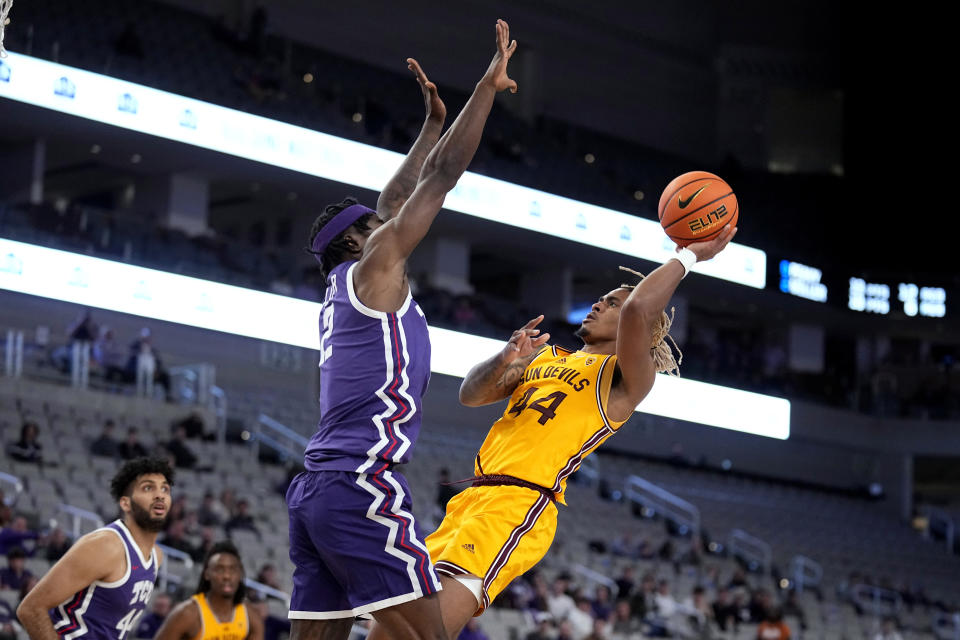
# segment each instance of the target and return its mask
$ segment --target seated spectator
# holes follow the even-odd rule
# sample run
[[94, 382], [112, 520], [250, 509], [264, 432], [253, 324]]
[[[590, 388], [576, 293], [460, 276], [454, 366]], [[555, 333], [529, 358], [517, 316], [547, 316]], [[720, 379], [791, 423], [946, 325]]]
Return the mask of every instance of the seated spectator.
[[592, 613], [592, 609], [590, 600], [584, 597], [577, 599], [575, 608], [569, 612], [566, 621], [570, 624], [573, 638], [584, 638], [590, 634], [594, 626], [594, 619]]
[[264, 633], [263, 640], [280, 640], [281, 637], [288, 637], [290, 630], [290, 619], [278, 617], [270, 613], [266, 598], [259, 593], [251, 590], [248, 593], [247, 607], [262, 619], [264, 623]]
[[247, 500], [241, 499], [237, 504], [237, 509], [235, 514], [226, 522], [224, 527], [229, 535], [235, 530], [242, 529], [251, 531], [259, 535], [259, 532], [255, 524], [254, 519], [249, 513], [249, 504]]
[[237, 503], [234, 490], [229, 488], [225, 488], [221, 492], [219, 500], [220, 509], [222, 509], [222, 513], [221, 516], [223, 520], [227, 520], [235, 514], [237, 509]]
[[217, 502], [213, 492], [208, 490], [204, 494], [202, 502], [198, 510], [197, 515], [198, 524], [205, 527], [210, 526], [218, 526], [222, 524], [224, 520], [221, 515], [222, 509], [218, 508]]
[[635, 571], [633, 567], [628, 565], [624, 569], [621, 577], [616, 580], [617, 588], [617, 592], [616, 597], [618, 600], [623, 599], [628, 599], [631, 595], [635, 586]]
[[47, 560], [51, 562], [55, 562], [61, 558], [72, 545], [72, 542], [61, 528], [57, 527], [51, 531], [44, 548], [44, 555]]
[[657, 591], [654, 597], [655, 607], [657, 615], [665, 619], [671, 618], [678, 611], [678, 605], [671, 591], [669, 582], [665, 579], [661, 579], [658, 584]]
[[147, 455], [147, 449], [139, 442], [138, 435], [138, 430], [134, 427], [130, 427], [125, 441], [118, 446], [120, 457], [124, 460], [129, 460]]
[[543, 616], [538, 619], [536, 628], [525, 636], [524, 640], [552, 640], [553, 637], [551, 620], [548, 614], [547, 616]]
[[42, 464], [42, 447], [37, 440], [39, 433], [39, 427], [34, 421], [26, 421], [22, 424], [20, 437], [18, 441], [7, 446], [7, 454], [16, 460], [23, 462]]
[[19, 602], [22, 602], [25, 597], [36, 585], [39, 581], [40, 578], [28, 572], [29, 574], [24, 580], [19, 591]]
[[789, 640], [791, 637], [790, 628], [783, 622], [782, 615], [782, 611], [777, 607], [769, 607], [764, 620], [759, 625], [757, 631], [757, 640]]
[[258, 582], [278, 590], [282, 589], [279, 580], [276, 567], [269, 563], [262, 566], [255, 579]]
[[129, 353], [125, 369], [125, 373], [128, 379], [136, 381], [137, 377], [137, 372], [141, 356], [152, 358], [154, 371], [153, 382], [160, 385], [164, 390], [167, 401], [171, 401], [171, 392], [169, 372], [165, 368], [157, 350], [152, 344], [151, 330], [145, 327], [141, 330], [140, 335], [130, 346]]
[[476, 618], [471, 618], [467, 623], [459, 635], [457, 640], [490, 640], [486, 633], [480, 628]]
[[640, 633], [641, 627], [639, 620], [633, 614], [631, 610], [629, 601], [625, 599], [617, 600], [611, 620], [611, 625], [610, 630], [612, 634], [626, 637], [630, 637]]
[[0, 589], [20, 591], [27, 579], [33, 575], [30, 571], [25, 568], [26, 557], [26, 553], [22, 548], [14, 547], [7, 554], [7, 567], [0, 570]]
[[585, 640], [607, 640], [607, 624], [604, 620], [596, 619], [593, 622], [593, 628], [590, 634], [586, 636]]
[[175, 466], [179, 468], [186, 468], [191, 469], [196, 465], [197, 457], [189, 447], [186, 442], [186, 431], [183, 426], [177, 425], [175, 429], [173, 438], [164, 445], [165, 449], [172, 454], [175, 460]]
[[575, 636], [574, 637], [572, 627], [569, 621], [565, 620], [559, 623], [557, 635], [555, 636], [555, 640], [574, 640]]
[[39, 537], [38, 533], [29, 529], [27, 521], [23, 516], [16, 516], [11, 521], [9, 525], [0, 530], [0, 555], [5, 555], [15, 548], [23, 548], [23, 543], [27, 541], [36, 541]]
[[172, 600], [169, 594], [158, 592], [153, 597], [153, 599], [150, 610], [141, 617], [135, 633], [136, 637], [148, 640], [154, 638], [157, 632], [169, 613], [172, 607]]
[[703, 637], [709, 634], [714, 616], [712, 608], [707, 599], [705, 588], [697, 585], [693, 590], [691, 597], [685, 600], [681, 608], [682, 612], [687, 616], [687, 623], [686, 627], [688, 634], [697, 637]]
[[166, 533], [160, 542], [166, 546], [183, 552], [193, 557], [195, 548], [186, 537], [185, 524], [183, 520], [178, 520], [173, 522], [169, 526]]
[[739, 625], [738, 609], [732, 598], [729, 590], [725, 588], [720, 588], [717, 593], [716, 599], [712, 606], [713, 612], [713, 616], [720, 630], [725, 631], [729, 630], [736, 631]]
[[634, 615], [642, 619], [646, 619], [648, 615], [654, 613], [655, 607], [656, 583], [654, 577], [651, 573], [646, 573], [642, 578], [640, 587], [631, 598], [630, 604], [631, 610]]
[[903, 640], [902, 636], [897, 629], [896, 619], [892, 617], [887, 617], [883, 620], [881, 629], [874, 635], [873, 640]]
[[202, 528], [200, 535], [201, 537], [200, 544], [194, 550], [192, 557], [195, 562], [202, 563], [215, 543], [217, 536], [215, 531], [212, 527], [206, 526]]
[[559, 622], [566, 620], [570, 612], [574, 610], [576, 606], [573, 600], [566, 592], [568, 581], [559, 576], [554, 580], [548, 600], [548, 610], [555, 620]]
[[124, 354], [121, 346], [116, 342], [113, 329], [104, 325], [100, 330], [99, 335], [91, 350], [91, 359], [99, 365], [105, 381], [118, 383], [125, 382], [132, 382], [125, 370]]
[[173, 424], [174, 430], [178, 427], [183, 427], [185, 431], [185, 437], [188, 439], [194, 439], [213, 440], [213, 434], [208, 435], [205, 431], [205, 424], [202, 415], [198, 412], [194, 411], [184, 418]]
[[595, 598], [591, 605], [593, 617], [606, 621], [610, 618], [613, 612], [611, 593], [610, 589], [605, 585], [597, 585], [595, 592]]
[[15, 613], [14, 608], [4, 600], [0, 600], [0, 640], [18, 640], [18, 633], [19, 625]]
[[95, 455], [114, 458], [118, 456], [119, 452], [119, 444], [113, 436], [115, 424], [112, 419], [107, 419], [104, 424], [101, 434], [91, 443], [90, 449], [92, 454]]

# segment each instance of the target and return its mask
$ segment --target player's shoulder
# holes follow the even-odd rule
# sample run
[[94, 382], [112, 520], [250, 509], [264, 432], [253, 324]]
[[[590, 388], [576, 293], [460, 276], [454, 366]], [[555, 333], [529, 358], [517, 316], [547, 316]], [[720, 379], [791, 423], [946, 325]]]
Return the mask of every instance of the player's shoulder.
[[170, 612], [170, 618], [191, 627], [199, 626], [202, 622], [202, 604], [198, 598], [191, 596], [176, 605]]
[[85, 551], [92, 551], [96, 550], [98, 553], [124, 555], [125, 551], [125, 544], [119, 532], [114, 529], [103, 527], [80, 537], [77, 541], [71, 548], [71, 550], [76, 549]]

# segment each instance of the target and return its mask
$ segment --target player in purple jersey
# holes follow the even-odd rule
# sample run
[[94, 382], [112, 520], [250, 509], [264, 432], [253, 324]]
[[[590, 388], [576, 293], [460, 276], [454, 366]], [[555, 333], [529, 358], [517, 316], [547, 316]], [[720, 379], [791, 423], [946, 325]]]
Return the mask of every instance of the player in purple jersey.
[[80, 538], [27, 595], [17, 609], [17, 615], [32, 640], [59, 640], [96, 639], [125, 640], [148, 603], [153, 589], [162, 555], [155, 545], [158, 533], [164, 528], [170, 508], [173, 471], [168, 462], [161, 458], [138, 458], [123, 465], [111, 482], [111, 492], [121, 511], [121, 518]]
[[[405, 261], [426, 234], [449, 192], [453, 189], [474, 156], [496, 93], [505, 89], [516, 92], [516, 83], [507, 76], [507, 64], [516, 49], [505, 21], [497, 21], [497, 53], [458, 118], [423, 160], [413, 156], [421, 139], [384, 193], [395, 191], [387, 209], [375, 212], [350, 199], [327, 207], [311, 228], [310, 244], [327, 280], [327, 293], [321, 313], [321, 421], [305, 452], [306, 471], [293, 480], [287, 494], [290, 523], [290, 556], [295, 568], [290, 610], [292, 640], [341, 640], [348, 637], [355, 615], [371, 614], [396, 640], [446, 639], [436, 594], [441, 587], [426, 550], [415, 529], [407, 481], [391, 467], [409, 460], [419, 429], [422, 398], [430, 373], [430, 347], [426, 321], [410, 294]], [[440, 99], [414, 60], [408, 60], [427, 96], [428, 112]]]

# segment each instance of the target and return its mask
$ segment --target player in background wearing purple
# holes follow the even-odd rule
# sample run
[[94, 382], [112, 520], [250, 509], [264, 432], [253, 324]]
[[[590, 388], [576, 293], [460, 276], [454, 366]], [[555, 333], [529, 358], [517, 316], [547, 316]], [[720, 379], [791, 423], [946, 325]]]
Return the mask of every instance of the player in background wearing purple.
[[[516, 92], [516, 84], [507, 76], [507, 64], [516, 48], [505, 22], [497, 21], [497, 52], [456, 121], [427, 155], [419, 172], [416, 157], [408, 157], [394, 182], [406, 175], [420, 174], [408, 198], [403, 193], [380, 215], [350, 200], [327, 207], [312, 227], [310, 244], [327, 280], [327, 292], [321, 314], [321, 421], [304, 454], [306, 471], [295, 478], [286, 494], [290, 520], [290, 557], [295, 567], [290, 610], [292, 640], [346, 640], [356, 616], [370, 614], [397, 640], [446, 640], [437, 597], [441, 585], [416, 530], [406, 480], [391, 468], [409, 460], [419, 431], [422, 399], [430, 375], [430, 345], [426, 320], [412, 298], [406, 272], [407, 258], [427, 233], [449, 191], [453, 189], [474, 156], [496, 94], [506, 88]], [[409, 61], [428, 97], [428, 110], [442, 104], [414, 60]]]
[[17, 609], [17, 615], [31, 640], [59, 640], [102, 639], [125, 640], [150, 600], [163, 554], [155, 545], [157, 536], [166, 523], [171, 504], [171, 490], [173, 471], [166, 460], [161, 458], [138, 458], [123, 465], [111, 482], [111, 492], [121, 511], [121, 518], [80, 538], [27, 595]]

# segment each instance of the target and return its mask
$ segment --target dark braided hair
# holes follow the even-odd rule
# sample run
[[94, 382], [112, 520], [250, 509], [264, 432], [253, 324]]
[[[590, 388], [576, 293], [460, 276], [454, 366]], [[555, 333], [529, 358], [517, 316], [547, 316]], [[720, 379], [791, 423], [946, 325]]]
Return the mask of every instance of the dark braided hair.
[[[322, 277], [326, 279], [330, 272], [338, 265], [346, 261], [352, 257], [353, 251], [348, 240], [344, 235], [351, 227], [334, 238], [322, 252], [317, 253], [312, 250], [313, 242], [316, 236], [323, 227], [338, 214], [348, 207], [358, 203], [357, 198], [347, 197], [339, 203], [327, 205], [311, 226], [308, 245], [305, 251], [319, 257]], [[370, 230], [369, 223], [374, 214], [365, 215], [358, 219], [352, 224], [352, 228], [362, 232]]]
[[227, 553], [236, 557], [241, 569], [241, 578], [239, 586], [234, 594], [233, 601], [235, 605], [242, 603], [246, 596], [245, 573], [238, 549], [231, 540], [224, 540], [214, 543], [207, 553], [200, 574], [199, 582], [195, 594], [206, 594], [212, 587], [211, 581], [206, 578], [205, 573], [213, 556], [223, 553]]

